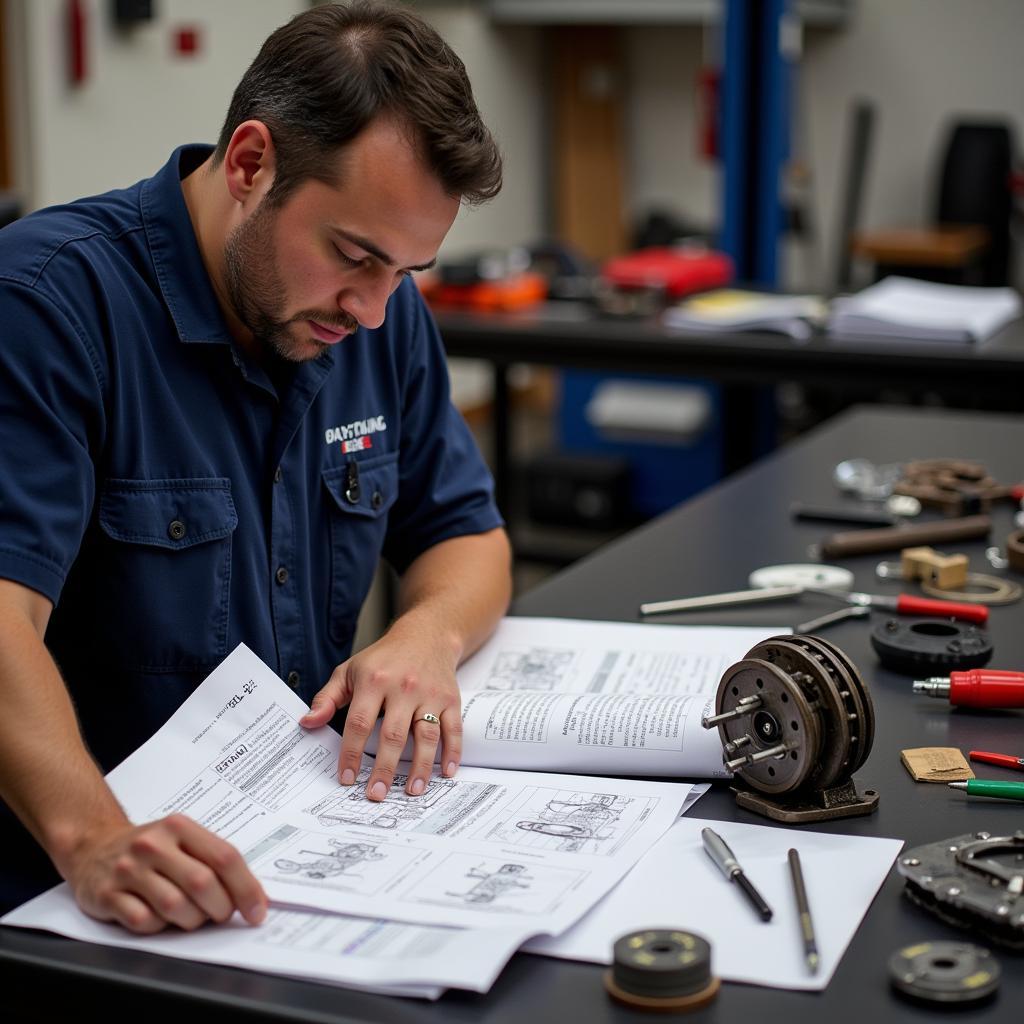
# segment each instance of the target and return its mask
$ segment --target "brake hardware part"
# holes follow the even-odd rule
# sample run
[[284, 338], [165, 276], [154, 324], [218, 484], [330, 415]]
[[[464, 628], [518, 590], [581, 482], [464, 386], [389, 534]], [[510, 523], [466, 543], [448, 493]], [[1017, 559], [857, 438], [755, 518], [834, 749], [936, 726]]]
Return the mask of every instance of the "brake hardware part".
[[723, 747], [723, 763], [734, 775], [733, 791], [740, 806], [778, 821], [793, 823], [813, 822], [872, 813], [880, 799], [876, 790], [858, 792], [851, 775], [866, 761], [874, 739], [874, 710], [869, 691], [854, 665], [841, 650], [818, 636], [797, 635], [775, 636], [756, 645], [724, 673], [716, 693], [715, 714], [702, 720], [703, 728], [718, 728]]
[[896, 951], [889, 959], [889, 977], [893, 988], [903, 995], [928, 1004], [976, 1004], [991, 997], [999, 987], [1001, 970], [997, 961], [988, 950], [968, 943], [944, 941], [916, 943]]
[[919, 581], [922, 592], [930, 596], [978, 604], [1001, 605], [1013, 603], [1021, 598], [1024, 590], [1019, 584], [999, 577], [967, 571], [969, 563], [967, 554], [944, 555], [929, 547], [904, 548], [900, 562], [879, 562], [874, 570], [879, 579], [899, 578]]
[[969, 833], [917, 847], [903, 853], [897, 861], [897, 870], [906, 881], [905, 894], [910, 900], [953, 926], [976, 931], [998, 945], [1019, 952], [1024, 950], [1024, 829], [1009, 835], [995, 835], [987, 831]]
[[999, 484], [981, 464], [964, 460], [948, 459], [930, 459], [907, 463], [902, 468], [902, 476], [893, 484], [893, 493], [917, 498], [923, 506], [939, 509], [949, 516], [966, 516], [989, 511], [993, 501], [1015, 497], [1016, 486]]
[[984, 666], [992, 658], [993, 646], [986, 630], [977, 626], [948, 619], [927, 618], [902, 620], [889, 618], [875, 627], [870, 635], [871, 644], [883, 666], [897, 673], [912, 675], [945, 673]]
[[711, 945], [698, 934], [676, 929], [648, 929], [623, 935], [613, 945], [613, 965], [603, 976], [607, 992], [615, 1001], [634, 1008], [653, 1011], [679, 1011], [694, 1010], [709, 1004], [719, 992], [720, 980], [711, 974]]

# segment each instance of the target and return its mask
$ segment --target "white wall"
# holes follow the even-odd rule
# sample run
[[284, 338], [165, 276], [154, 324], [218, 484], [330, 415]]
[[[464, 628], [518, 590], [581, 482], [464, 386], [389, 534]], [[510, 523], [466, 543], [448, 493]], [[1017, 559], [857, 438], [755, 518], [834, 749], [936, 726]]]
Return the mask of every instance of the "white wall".
[[[215, 141], [233, 88], [267, 35], [309, 4], [306, 0], [158, 0], [153, 21], [125, 33], [113, 27], [109, 0], [83, 0], [88, 28], [87, 81], [76, 88], [67, 84], [66, 0], [7, 0], [9, 68], [17, 184], [30, 209], [129, 184], [156, 171], [176, 144], [189, 141]], [[412, 3], [437, 27], [466, 63], [481, 111], [503, 147], [506, 170], [505, 187], [496, 201], [480, 209], [463, 209], [446, 244], [446, 253], [534, 240], [542, 233], [543, 194], [537, 182], [543, 170], [541, 109], [542, 52], [532, 28], [492, 26], [475, 3], [464, 0]], [[172, 42], [173, 29], [193, 24], [203, 33], [200, 53], [192, 58], [174, 54]]]
[[[9, 0], [8, 58], [14, 77], [15, 162], [19, 188], [31, 209], [131, 183], [156, 171], [178, 143], [216, 140], [233, 88], [269, 33], [308, 5], [302, 0], [162, 0], [154, 5], [156, 18], [133, 30], [121, 33], [113, 27], [108, 0], [83, 0], [88, 30], [87, 80], [77, 88], [68, 84], [67, 64], [66, 7], [64, 0]], [[202, 32], [199, 54], [187, 58], [173, 53], [172, 30], [193, 25]]]
[[1020, 70], [1024, 43], [1024, 3], [1019, 0], [860, 0], [846, 31], [810, 33], [806, 41], [801, 88], [801, 102], [816, 190], [815, 205], [823, 231], [828, 274], [832, 274], [835, 231], [844, 172], [846, 119], [850, 102], [861, 96], [876, 102], [877, 116], [874, 150], [868, 171], [861, 226], [919, 225], [929, 223], [947, 122], [956, 118], [1007, 118], [1016, 128], [1018, 146], [1024, 146], [1024, 79]]
[[529, 27], [493, 25], [473, 0], [415, 0], [410, 4], [435, 27], [465, 63], [483, 119], [497, 139], [504, 156], [504, 186], [498, 197], [490, 203], [474, 209], [463, 208], [445, 244], [443, 254], [453, 255], [484, 248], [536, 242], [544, 230], [544, 147], [543, 92], [544, 64], [539, 32]]
[[[8, 61], [24, 73], [12, 83], [15, 122], [26, 129], [25, 141], [13, 147], [17, 172], [32, 207], [131, 182], [154, 171], [178, 142], [215, 138], [233, 86], [267, 34], [306, 4], [303, 0], [160, 0], [155, 23], [121, 36], [110, 26], [108, 0], [84, 0], [90, 23], [89, 81], [77, 90], [67, 86], [62, 0], [8, 0]], [[809, 199], [821, 239], [809, 273], [804, 259], [799, 285], [828, 286], [831, 280], [848, 108], [855, 96], [874, 98], [880, 114], [862, 221], [863, 226], [926, 222], [945, 121], [952, 116], [1008, 115], [1024, 139], [1024, 95], [1019, 68], [1024, 29], [1024, 0], [859, 0], [845, 29], [816, 29], [806, 33], [795, 114], [797, 150], [812, 171]], [[409, 0], [445, 36], [465, 61], [483, 114], [505, 154], [505, 188], [495, 202], [476, 210], [463, 210], [444, 248], [448, 254], [533, 240], [545, 233], [545, 56], [540, 30], [491, 24], [474, 0]], [[695, 81], [707, 46], [701, 26], [631, 28], [627, 32], [627, 197], [631, 217], [655, 205], [672, 207], [692, 219], [713, 225], [718, 215], [718, 172], [697, 154]], [[203, 32], [203, 52], [196, 58], [177, 57], [170, 51], [173, 26], [196, 24]]]
[[689, 223], [707, 227], [717, 224], [719, 204], [717, 164], [698, 155], [698, 129], [697, 80], [708, 39], [702, 26], [635, 27], [626, 32], [627, 91], [626, 98], [626, 177], [628, 212], [631, 224], [654, 207], [675, 213]]

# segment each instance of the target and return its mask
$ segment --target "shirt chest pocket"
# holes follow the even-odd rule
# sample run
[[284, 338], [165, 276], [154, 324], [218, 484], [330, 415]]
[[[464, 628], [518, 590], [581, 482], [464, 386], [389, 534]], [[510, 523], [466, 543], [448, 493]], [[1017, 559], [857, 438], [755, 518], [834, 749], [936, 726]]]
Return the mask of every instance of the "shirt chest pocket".
[[231, 566], [231, 536], [238, 522], [228, 478], [195, 478], [155, 480], [108, 480], [101, 494], [98, 515], [101, 537], [103, 584], [98, 596], [97, 631], [109, 633], [107, 646], [112, 660], [120, 667], [136, 671], [162, 672], [207, 669], [219, 662], [227, 653]]
[[351, 640], [360, 610], [371, 585], [387, 531], [388, 512], [397, 497], [399, 477], [396, 452], [361, 462], [352, 460], [341, 466], [323, 472], [322, 479], [327, 492], [331, 564], [329, 605], [330, 635], [336, 642], [344, 644]]

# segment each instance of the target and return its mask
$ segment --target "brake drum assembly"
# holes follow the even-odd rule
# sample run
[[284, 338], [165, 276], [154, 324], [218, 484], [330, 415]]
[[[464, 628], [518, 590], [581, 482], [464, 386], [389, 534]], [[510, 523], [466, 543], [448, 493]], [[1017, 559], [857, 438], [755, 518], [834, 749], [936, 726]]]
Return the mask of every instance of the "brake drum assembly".
[[770, 638], [754, 646], [743, 659], [728, 669], [721, 679], [715, 700], [715, 714], [703, 720], [704, 728], [717, 728], [723, 745], [723, 763], [733, 774], [737, 804], [774, 820], [792, 823], [811, 822], [871, 813], [880, 799], [874, 790], [857, 791], [852, 776], [869, 756], [874, 736], [874, 712], [871, 697], [855, 666], [840, 649], [817, 636], [788, 635]]

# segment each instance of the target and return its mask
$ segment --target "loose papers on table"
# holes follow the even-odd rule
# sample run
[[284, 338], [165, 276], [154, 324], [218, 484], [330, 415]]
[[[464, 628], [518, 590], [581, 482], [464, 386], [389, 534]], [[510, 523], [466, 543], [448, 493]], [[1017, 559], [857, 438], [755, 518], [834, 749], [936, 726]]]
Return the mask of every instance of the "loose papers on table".
[[[354, 787], [340, 787], [336, 777], [340, 737], [328, 728], [308, 732], [296, 724], [307, 709], [301, 700], [248, 649], [242, 645], [214, 671], [156, 735], [106, 777], [132, 821], [143, 822], [182, 812], [239, 847], [272, 901], [290, 906], [434, 926], [466, 926], [503, 933], [478, 939], [478, 976], [491, 976], [528, 935], [561, 932], [595, 904], [675, 820], [690, 790], [690, 785], [519, 773], [463, 768], [456, 779], [433, 778], [422, 797], [406, 797], [401, 775], [385, 802], [367, 802], [362, 778]], [[49, 916], [32, 914], [33, 902], [7, 922], [51, 928]], [[391, 982], [406, 985], [400, 961], [392, 964]], [[303, 930], [279, 920], [282, 931]], [[247, 937], [270, 935], [263, 927]]]
[[[684, 928], [704, 936], [713, 946], [713, 971], [720, 978], [782, 988], [824, 990], [903, 844], [901, 840], [824, 833], [683, 817], [675, 824], [614, 891], [572, 928], [558, 937], [530, 940], [527, 951], [569, 959], [609, 964], [613, 940], [628, 931], [657, 927]], [[755, 915], [735, 885], [728, 884], [702, 847], [701, 828], [709, 825], [724, 837], [775, 914], [767, 925]], [[821, 961], [817, 975], [807, 971], [786, 855], [790, 846], [799, 850]]]

